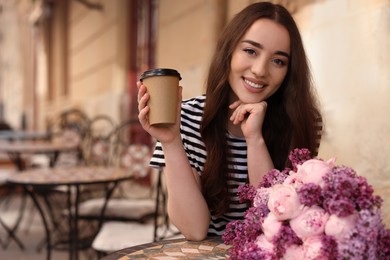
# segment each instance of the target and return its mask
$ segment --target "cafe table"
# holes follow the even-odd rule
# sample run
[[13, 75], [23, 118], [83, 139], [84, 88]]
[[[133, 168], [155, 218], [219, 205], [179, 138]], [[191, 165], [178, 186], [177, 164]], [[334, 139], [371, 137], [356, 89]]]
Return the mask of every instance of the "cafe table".
[[51, 138], [51, 134], [48, 132], [28, 131], [8, 130], [0, 130], [0, 140], [17, 141], [45, 140], [49, 140]]
[[[57, 241], [52, 241], [52, 228], [57, 226], [57, 219], [53, 218], [49, 208], [57, 206], [51, 204], [46, 200], [45, 191], [50, 191], [57, 187], [65, 187], [67, 204], [66, 210], [67, 214], [68, 232], [67, 248], [69, 253], [69, 259], [78, 259], [81, 246], [83, 241], [79, 240], [79, 221], [78, 208], [82, 189], [89, 185], [100, 184], [105, 184], [105, 202], [101, 209], [99, 227], [101, 227], [106, 206], [111, 195], [119, 182], [133, 178], [132, 174], [124, 169], [113, 167], [85, 167], [59, 168], [51, 168], [28, 170], [12, 176], [7, 180], [9, 184], [16, 185], [21, 185], [31, 197], [42, 219], [45, 230], [47, 255], [47, 259], [51, 259], [51, 251], [56, 248]], [[43, 199], [38, 199], [40, 195]]]
[[26, 167], [22, 158], [22, 154], [44, 154], [50, 156], [50, 166], [53, 167], [60, 153], [66, 152], [70, 152], [74, 151], [79, 153], [79, 156], [82, 156], [80, 147], [78, 144], [72, 143], [67, 144], [58, 142], [59, 143], [51, 142], [27, 142], [12, 142], [2, 143], [0, 146], [0, 153], [7, 153], [10, 159], [15, 165], [19, 171], [25, 170]]
[[229, 255], [229, 249], [232, 247], [223, 243], [221, 237], [216, 236], [214, 237], [209, 237], [202, 241], [189, 241], [183, 238], [177, 239], [159, 241], [135, 246], [123, 249], [112, 253], [102, 258], [101, 260], [109, 260], [150, 259], [162, 259], [166, 260], [171, 259], [227, 259]]
[[[81, 154], [81, 151], [78, 145], [72, 144], [74, 143], [69, 144], [55, 143], [41, 140], [49, 137], [47, 133], [13, 131], [0, 131], [0, 140], [8, 140], [5, 142], [1, 142], [0, 147], [0, 153], [7, 154], [9, 158], [16, 167], [18, 171], [22, 171], [26, 169], [26, 165], [22, 157], [25, 154], [44, 154], [50, 157], [50, 166], [53, 167], [58, 157], [61, 152], [78, 152], [80, 158]], [[26, 202], [26, 197], [23, 193], [21, 205], [16, 221], [12, 227], [8, 227], [0, 218], [0, 224], [6, 229], [8, 236], [2, 247], [7, 247], [10, 241], [14, 240], [23, 251], [24, 245], [16, 235], [17, 229], [18, 229], [22, 219]], [[41, 141], [32, 141], [40, 139]]]

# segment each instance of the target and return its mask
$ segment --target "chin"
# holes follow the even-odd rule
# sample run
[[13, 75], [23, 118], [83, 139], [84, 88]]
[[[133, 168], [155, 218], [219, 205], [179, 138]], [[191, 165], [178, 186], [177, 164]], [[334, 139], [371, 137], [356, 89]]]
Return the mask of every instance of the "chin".
[[252, 104], [261, 102], [265, 99], [261, 98], [240, 98], [240, 101], [243, 103], [248, 104]]

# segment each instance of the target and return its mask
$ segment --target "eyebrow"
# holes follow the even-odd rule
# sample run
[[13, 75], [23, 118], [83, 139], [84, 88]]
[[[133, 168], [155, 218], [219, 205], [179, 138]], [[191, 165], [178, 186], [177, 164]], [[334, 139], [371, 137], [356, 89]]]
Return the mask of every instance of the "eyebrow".
[[[250, 44], [260, 49], [264, 49], [264, 46], [261, 44], [257, 42], [250, 40], [243, 40], [242, 42]], [[290, 58], [290, 56], [287, 52], [281, 51], [276, 51], [275, 54], [284, 56], [288, 58]]]

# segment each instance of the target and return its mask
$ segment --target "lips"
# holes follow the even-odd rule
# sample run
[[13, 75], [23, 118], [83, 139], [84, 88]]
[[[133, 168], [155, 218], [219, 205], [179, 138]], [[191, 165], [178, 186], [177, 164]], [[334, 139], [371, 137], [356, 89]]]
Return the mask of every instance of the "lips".
[[243, 78], [244, 82], [251, 87], [257, 89], [261, 89], [265, 87], [265, 84], [263, 82], [259, 83], [256, 83], [245, 78]]

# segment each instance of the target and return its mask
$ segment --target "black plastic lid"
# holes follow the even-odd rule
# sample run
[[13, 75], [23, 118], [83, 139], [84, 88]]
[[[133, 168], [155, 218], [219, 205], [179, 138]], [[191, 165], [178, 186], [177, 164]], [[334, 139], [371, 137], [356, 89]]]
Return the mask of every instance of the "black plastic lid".
[[163, 68], [157, 68], [155, 69], [154, 69], [143, 72], [140, 78], [141, 81], [146, 78], [148, 77], [155, 76], [175, 76], [179, 78], [180, 81], [182, 79], [180, 73], [177, 71], [173, 69]]

